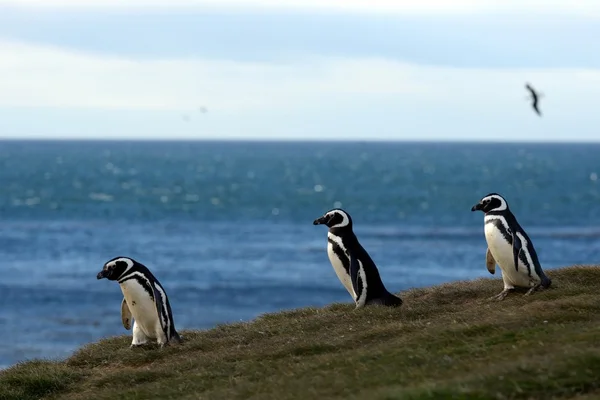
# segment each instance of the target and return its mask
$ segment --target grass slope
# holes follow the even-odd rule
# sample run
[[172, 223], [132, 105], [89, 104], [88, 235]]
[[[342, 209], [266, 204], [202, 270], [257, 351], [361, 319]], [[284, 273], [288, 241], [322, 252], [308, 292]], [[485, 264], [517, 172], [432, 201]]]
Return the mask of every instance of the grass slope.
[[112, 338], [84, 347], [67, 360], [59, 362], [33, 361], [20, 364], [0, 373], [0, 399], [99, 399], [335, 399], [592, 399], [600, 396], [600, 267], [577, 266], [550, 271], [553, 288], [530, 296], [514, 293], [502, 302], [491, 302], [486, 299], [503, 289], [500, 279], [483, 279], [412, 290], [401, 293], [405, 303], [400, 309], [377, 307], [354, 310], [353, 304], [335, 304], [322, 309], [310, 308], [265, 315], [252, 322], [224, 325], [205, 331], [184, 331], [186, 343], [159, 350], [154, 346], [144, 349], [129, 349], [130, 335]]

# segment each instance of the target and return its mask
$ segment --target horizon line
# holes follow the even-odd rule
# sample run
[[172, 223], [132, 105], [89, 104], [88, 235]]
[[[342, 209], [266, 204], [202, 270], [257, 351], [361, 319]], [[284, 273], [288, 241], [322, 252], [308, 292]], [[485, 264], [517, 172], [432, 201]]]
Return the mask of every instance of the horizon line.
[[539, 140], [492, 140], [470, 139], [380, 139], [375, 138], [361, 139], [314, 138], [306, 139], [293, 138], [289, 139], [283, 138], [178, 138], [154, 138], [150, 137], [140, 138], [75, 138], [47, 137], [28, 137], [26, 138], [0, 137], [0, 142], [228, 142], [285, 143], [392, 143], [454, 143], [458, 144], [462, 143], [483, 144], [600, 144], [600, 138], [596, 140], [551, 139]]

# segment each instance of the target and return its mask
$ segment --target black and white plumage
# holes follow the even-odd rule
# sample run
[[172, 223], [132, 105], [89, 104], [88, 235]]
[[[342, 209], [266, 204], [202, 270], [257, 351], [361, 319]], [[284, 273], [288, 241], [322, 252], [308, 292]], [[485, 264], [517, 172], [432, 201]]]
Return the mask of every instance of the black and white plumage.
[[329, 259], [336, 274], [356, 303], [356, 308], [360, 308], [366, 305], [377, 304], [388, 306], [399, 306], [403, 303], [400, 298], [388, 292], [381, 280], [377, 267], [366, 251], [359, 242], [352, 229], [352, 220], [349, 214], [341, 209], [332, 209], [319, 218], [313, 221], [314, 225], [325, 224], [328, 228], [328, 245], [327, 250]]
[[541, 288], [548, 288], [551, 284], [551, 280], [545, 275], [532, 242], [511, 211], [506, 200], [500, 195], [496, 193], [490, 193], [472, 207], [471, 211], [482, 211], [485, 215], [484, 219], [485, 235], [488, 246], [486, 253], [486, 265], [489, 272], [495, 274], [495, 263], [501, 268], [504, 285], [504, 290], [491, 299], [503, 300], [515, 287], [523, 287], [530, 288], [526, 294], [528, 295]]
[[539, 99], [542, 95], [537, 93], [532, 86], [528, 83], [526, 83], [525, 88], [530, 92], [531, 96], [532, 103], [532, 107], [536, 113], [540, 116], [541, 116], [541, 112], [538, 105]]
[[150, 339], [155, 339], [161, 348], [170, 342], [181, 342], [181, 338], [175, 328], [172, 312], [166, 292], [160, 283], [146, 266], [128, 257], [116, 257], [106, 263], [101, 271], [97, 274], [97, 279], [106, 279], [118, 282], [124, 296], [121, 306], [121, 314], [123, 325], [128, 331], [131, 327], [131, 320], [133, 316], [133, 338], [131, 347], [142, 345]]

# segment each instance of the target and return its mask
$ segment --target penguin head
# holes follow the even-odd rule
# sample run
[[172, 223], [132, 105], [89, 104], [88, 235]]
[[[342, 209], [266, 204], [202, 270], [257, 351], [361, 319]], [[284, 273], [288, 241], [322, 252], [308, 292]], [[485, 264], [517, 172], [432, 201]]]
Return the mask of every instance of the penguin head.
[[333, 229], [348, 228], [352, 229], [352, 220], [350, 216], [345, 210], [339, 209], [333, 209], [329, 211], [319, 218], [313, 221], [313, 225], [318, 225], [325, 224], [328, 228]]
[[116, 280], [120, 277], [137, 263], [133, 259], [126, 257], [116, 257], [111, 260], [105, 263], [102, 270], [97, 274], [97, 279], [101, 279], [105, 278], [112, 281]]
[[475, 204], [470, 211], [481, 211], [487, 213], [493, 211], [501, 211], [508, 210], [508, 205], [505, 199], [500, 195], [496, 193], [490, 193], [481, 199], [479, 203]]

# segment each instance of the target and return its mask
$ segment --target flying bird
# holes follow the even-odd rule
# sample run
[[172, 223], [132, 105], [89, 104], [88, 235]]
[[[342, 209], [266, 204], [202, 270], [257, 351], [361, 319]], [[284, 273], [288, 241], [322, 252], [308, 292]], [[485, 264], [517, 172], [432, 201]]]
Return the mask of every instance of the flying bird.
[[542, 95], [537, 93], [529, 83], [526, 83], [525, 87], [531, 94], [531, 98], [533, 101], [532, 106], [535, 112], [540, 116], [541, 116], [541, 112], [538, 107], [538, 102]]

